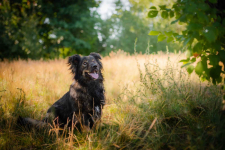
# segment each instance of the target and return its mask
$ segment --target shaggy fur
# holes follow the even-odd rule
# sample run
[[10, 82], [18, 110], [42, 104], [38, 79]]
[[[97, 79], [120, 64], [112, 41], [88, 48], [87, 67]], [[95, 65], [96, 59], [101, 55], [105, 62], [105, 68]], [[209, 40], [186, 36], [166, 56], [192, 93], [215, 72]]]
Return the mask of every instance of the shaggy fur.
[[76, 125], [80, 125], [88, 130], [92, 128], [96, 121], [100, 120], [102, 113], [102, 109], [105, 103], [104, 89], [103, 82], [103, 76], [101, 72], [102, 68], [102, 64], [100, 61], [101, 58], [99, 54], [95, 53], [92, 53], [88, 56], [82, 57], [78, 55], [74, 55], [68, 58], [68, 62], [71, 70], [74, 75], [74, 83], [70, 86], [70, 90], [61, 98], [52, 105], [48, 110], [45, 118], [41, 121], [36, 120], [29, 118], [25, 118], [19, 117], [18, 122], [23, 125], [28, 125], [32, 126], [41, 127], [45, 126], [49, 123], [53, 123], [57, 124], [61, 127], [68, 125], [70, 126], [72, 123]]

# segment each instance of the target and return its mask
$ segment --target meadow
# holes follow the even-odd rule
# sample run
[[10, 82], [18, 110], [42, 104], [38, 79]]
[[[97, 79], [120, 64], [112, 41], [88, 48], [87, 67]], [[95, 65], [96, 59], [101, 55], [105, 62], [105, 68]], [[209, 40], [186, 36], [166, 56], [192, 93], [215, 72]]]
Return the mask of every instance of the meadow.
[[106, 93], [106, 105], [103, 110], [103, 117], [97, 127], [88, 133], [82, 133], [74, 129], [61, 129], [53, 126], [50, 130], [27, 130], [17, 125], [16, 122], [18, 116], [35, 118], [39, 120], [43, 118], [50, 105], [51, 105], [68, 91], [70, 85], [73, 81], [72, 76], [68, 68], [66, 59], [43, 61], [21, 60], [10, 62], [5, 61], [0, 63], [0, 149], [80, 149], [146, 149], [225, 149], [225, 114], [222, 110], [223, 106], [223, 92], [220, 85], [215, 86], [210, 83], [201, 81], [194, 73], [189, 76], [184, 67], [182, 69], [179, 60], [185, 57], [183, 54], [164, 54], [146, 55], [142, 54], [130, 55], [122, 51], [117, 52], [111, 52], [109, 56], [104, 57], [102, 61], [104, 68], [103, 72], [105, 80], [104, 82]]

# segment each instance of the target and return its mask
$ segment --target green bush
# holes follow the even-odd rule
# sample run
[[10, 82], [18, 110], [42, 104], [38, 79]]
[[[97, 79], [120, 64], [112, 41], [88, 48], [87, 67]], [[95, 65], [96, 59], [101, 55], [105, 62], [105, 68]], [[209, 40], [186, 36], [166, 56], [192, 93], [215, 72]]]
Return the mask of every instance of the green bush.
[[[161, 17], [165, 19], [172, 18], [176, 18], [170, 23], [173, 24], [178, 23], [186, 25], [186, 29], [181, 32], [168, 32], [150, 31], [149, 35], [158, 35], [158, 41], [162, 41], [167, 39], [167, 42], [180, 41], [178, 42], [183, 43], [183, 46], [187, 48], [187, 59], [181, 61], [187, 69], [188, 72], [191, 73], [195, 70], [196, 74], [198, 74], [201, 79], [211, 81], [215, 84], [223, 82], [222, 78], [225, 71], [221, 68], [225, 63], [225, 50], [224, 52], [225, 44], [225, 32], [224, 28], [225, 24], [225, 9], [224, 11], [225, 3], [223, 0], [208, 0], [210, 1], [202, 0], [179, 0], [173, 4], [172, 8], [167, 8], [167, 5], [162, 5], [157, 8], [154, 6], [150, 7], [150, 10], [147, 17], [154, 18], [161, 13]], [[194, 68], [192, 64], [196, 62], [196, 58], [201, 58], [201, 59]]]

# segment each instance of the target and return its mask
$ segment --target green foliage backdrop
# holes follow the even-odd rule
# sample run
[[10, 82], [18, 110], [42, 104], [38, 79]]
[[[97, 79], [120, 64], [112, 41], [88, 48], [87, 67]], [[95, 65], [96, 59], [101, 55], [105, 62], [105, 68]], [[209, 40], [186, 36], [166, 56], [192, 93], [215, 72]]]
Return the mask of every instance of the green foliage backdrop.
[[181, 49], [177, 43], [166, 43], [166, 41], [157, 42], [157, 37], [151, 37], [146, 34], [146, 31], [151, 29], [163, 31], [173, 30], [173, 27], [169, 26], [167, 21], [161, 19], [158, 24], [159, 19], [149, 21], [149, 20], [146, 16], [148, 12], [147, 6], [150, 5], [149, 0], [129, 0], [127, 8], [121, 0], [115, 0], [114, 5], [110, 5], [115, 9], [109, 17], [105, 19], [101, 19], [100, 15], [97, 10], [102, 1], [90, 0], [16, 0], [12, 1], [6, 0], [0, 2], [0, 60], [9, 59], [16, 59], [20, 58], [25, 59], [31, 58], [32, 59], [44, 59], [65, 58], [65, 57], [76, 53], [86, 55], [94, 51], [107, 55], [112, 51], [121, 49], [132, 54], [134, 51], [133, 44], [137, 38], [137, 52], [145, 53], [147, 47], [150, 45], [150, 53], [157, 53], [158, 51], [171, 52], [178, 51]]
[[97, 34], [99, 31], [93, 28], [99, 20], [99, 16], [96, 12], [91, 10], [91, 8], [98, 7], [98, 3], [94, 0], [85, 1], [83, 0], [17, 0], [13, 1], [5, 0], [1, 2], [0, 9], [0, 42], [1, 47], [0, 56], [1, 59], [6, 58], [10, 59], [19, 58], [30, 58], [34, 59], [47, 58], [53, 58], [61, 56], [64, 57], [73, 53], [87, 54], [91, 51], [98, 51], [103, 50]]
[[157, 41], [157, 37], [151, 37], [146, 34], [146, 33], [149, 29], [168, 30], [172, 30], [172, 27], [165, 25], [169, 22], [167, 21], [160, 20], [160, 23], [156, 22], [156, 20], [149, 20], [146, 16], [146, 15], [148, 11], [147, 6], [150, 4], [149, 1], [143, 0], [136, 0], [138, 1], [129, 0], [130, 5], [129, 9], [124, 8], [124, 7], [120, 0], [119, 0], [115, 2], [116, 8], [116, 12], [108, 19], [108, 23], [110, 21], [111, 28], [110, 33], [111, 37], [107, 40], [107, 45], [105, 53], [109, 53], [110, 51], [115, 50], [121, 49], [132, 54], [133, 52], [134, 54], [134, 44], [136, 37], [137, 39], [137, 43], [136, 47], [138, 53], [139, 52], [145, 53], [149, 43], [150, 47], [150, 53], [156, 53], [159, 51], [167, 52], [168, 51], [170, 52], [179, 51], [180, 49], [179, 45], [175, 43], [166, 43], [166, 41], [159, 42]]
[[[186, 25], [186, 29], [179, 33], [175, 32], [162, 32], [153, 30], [148, 34], [153, 35], [158, 35], [158, 41], [161, 41], [167, 39], [167, 42], [171, 42], [175, 40], [183, 44], [183, 46], [187, 48], [187, 59], [180, 61], [184, 63], [183, 67], [187, 67], [187, 72], [191, 73], [195, 70], [196, 74], [200, 76], [202, 80], [212, 81], [214, 84], [222, 82], [222, 77], [225, 72], [224, 71], [223, 67], [225, 63], [225, 50], [224, 52], [225, 44], [225, 1], [221, 0], [197, 0], [199, 1], [191, 0], [179, 0], [172, 5], [169, 9], [166, 5], [160, 5], [158, 8], [154, 6], [150, 7], [148, 15], [151, 18], [158, 16], [158, 13], [161, 13], [161, 17], [165, 19], [172, 18], [176, 18], [170, 23], [173, 24], [178, 23]], [[192, 65], [199, 58], [200, 60], [196, 66]]]

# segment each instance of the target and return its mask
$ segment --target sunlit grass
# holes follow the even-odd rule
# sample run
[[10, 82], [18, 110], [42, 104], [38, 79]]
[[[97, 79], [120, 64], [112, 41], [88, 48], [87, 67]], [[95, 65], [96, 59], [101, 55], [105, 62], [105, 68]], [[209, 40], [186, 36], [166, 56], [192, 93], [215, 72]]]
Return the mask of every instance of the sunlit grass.
[[97, 127], [88, 133], [81, 133], [74, 128], [65, 130], [57, 128], [53, 128], [49, 131], [26, 130], [16, 125], [16, 120], [19, 115], [25, 117], [31, 117], [39, 120], [43, 118], [48, 108], [65, 93], [69, 90], [69, 85], [73, 82], [72, 77], [65, 60], [39, 61], [28, 61], [0, 62], [0, 149], [20, 149], [22, 148], [33, 149], [120, 149], [220, 149], [224, 148], [225, 120], [221, 113], [222, 101], [222, 92], [219, 87], [200, 81], [195, 74], [188, 75], [178, 62], [184, 55], [175, 54], [168, 54], [146, 55], [137, 54], [132, 56], [119, 50], [117, 53], [112, 52], [109, 56], [102, 58], [104, 68], [103, 72], [105, 80], [106, 99], [107, 105], [104, 107], [102, 120]]

